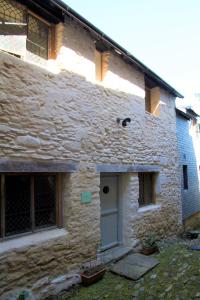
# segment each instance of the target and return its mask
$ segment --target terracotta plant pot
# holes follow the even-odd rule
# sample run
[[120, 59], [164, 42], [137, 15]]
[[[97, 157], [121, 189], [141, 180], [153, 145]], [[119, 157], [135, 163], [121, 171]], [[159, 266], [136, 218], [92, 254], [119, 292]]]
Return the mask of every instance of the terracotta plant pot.
[[101, 279], [104, 275], [106, 271], [106, 268], [105, 267], [101, 267], [103, 268], [97, 270], [93, 269], [95, 270], [90, 270], [83, 273], [81, 273], [82, 284], [85, 286], [88, 286], [94, 283], [95, 283]]
[[147, 248], [143, 247], [142, 252], [144, 255], [149, 255], [155, 253], [155, 252], [159, 252], [159, 250], [157, 246], [153, 246], [155, 247], [151, 247]]

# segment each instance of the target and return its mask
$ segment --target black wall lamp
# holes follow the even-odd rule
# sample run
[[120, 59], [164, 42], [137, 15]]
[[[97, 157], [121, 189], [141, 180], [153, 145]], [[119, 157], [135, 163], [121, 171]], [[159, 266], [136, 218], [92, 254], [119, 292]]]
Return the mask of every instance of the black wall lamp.
[[120, 124], [124, 127], [126, 127], [130, 124], [131, 120], [130, 118], [120, 119], [122, 118], [117, 118], [117, 120], [116, 120], [118, 124], [122, 123]]

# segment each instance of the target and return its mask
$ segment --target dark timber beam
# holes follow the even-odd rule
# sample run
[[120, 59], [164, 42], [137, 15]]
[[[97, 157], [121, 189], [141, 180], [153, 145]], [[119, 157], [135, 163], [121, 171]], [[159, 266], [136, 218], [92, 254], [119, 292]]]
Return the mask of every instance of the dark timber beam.
[[74, 172], [78, 171], [78, 164], [74, 163], [69, 163], [58, 161], [60, 162], [44, 162], [24, 161], [14, 161], [10, 160], [0, 159], [0, 173], [20, 173], [18, 172], [25, 173], [61, 173]]
[[160, 167], [156, 165], [115, 165], [104, 164], [100, 165], [97, 165], [96, 167], [96, 171], [100, 173], [126, 173], [131, 172], [129, 173], [147, 172], [158, 172], [160, 171]]

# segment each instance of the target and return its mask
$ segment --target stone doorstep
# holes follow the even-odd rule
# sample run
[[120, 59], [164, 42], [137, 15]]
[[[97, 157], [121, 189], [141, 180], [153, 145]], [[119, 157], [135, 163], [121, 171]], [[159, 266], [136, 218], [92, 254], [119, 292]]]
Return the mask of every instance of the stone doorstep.
[[110, 249], [104, 251], [97, 254], [97, 260], [103, 264], [107, 264], [112, 262], [117, 261], [121, 259], [127, 255], [131, 252], [133, 251], [134, 253], [134, 247], [137, 247], [138, 245], [137, 241], [135, 245], [133, 245], [133, 248], [129, 247], [126, 247], [122, 245], [114, 247]]
[[146, 273], [152, 269], [159, 264], [159, 262], [156, 258], [143, 255], [144, 254], [136, 253], [132, 253], [134, 254], [130, 254], [123, 258], [122, 259], [111, 266], [110, 271], [117, 274], [121, 276], [123, 276], [136, 281]]

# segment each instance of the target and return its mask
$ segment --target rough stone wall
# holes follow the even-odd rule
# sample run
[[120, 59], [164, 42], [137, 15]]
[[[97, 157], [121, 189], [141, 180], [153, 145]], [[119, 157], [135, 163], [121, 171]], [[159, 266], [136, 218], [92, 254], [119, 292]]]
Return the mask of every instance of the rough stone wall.
[[[13, 289], [32, 286], [35, 281], [46, 276], [55, 276], [66, 272], [93, 256], [100, 241], [100, 200], [99, 196], [100, 174], [96, 172], [96, 164], [129, 165], [135, 164], [150, 165], [156, 165], [160, 167], [159, 179], [159, 187], [157, 191], [157, 202], [160, 206], [155, 211], [139, 212], [138, 207], [138, 179], [137, 174], [123, 174], [123, 221], [124, 243], [128, 245], [138, 238], [142, 237], [150, 230], [155, 230], [162, 236], [175, 233], [181, 228], [179, 178], [176, 173], [178, 165], [174, 104], [174, 99], [166, 91], [160, 90], [162, 104], [159, 117], [146, 113], [144, 107], [144, 79], [143, 74], [125, 62], [116, 53], [111, 53], [107, 75], [103, 83], [95, 82], [94, 52], [95, 48], [93, 39], [88, 33], [73, 23], [68, 22], [65, 27], [63, 40], [64, 44], [61, 48], [56, 63], [60, 72], [55, 74], [6, 54], [1, 53], [0, 66], [1, 80], [0, 109], [0, 156], [9, 160], [38, 161], [57, 161], [70, 162], [79, 164], [80, 171], [75, 173], [63, 176], [63, 191], [64, 225], [68, 233], [66, 238], [36, 246], [32, 246], [8, 253], [0, 257], [0, 274], [5, 274], [0, 283], [0, 294]], [[92, 191], [92, 202], [86, 205], [80, 204], [80, 194], [84, 191]], [[124, 128], [115, 121], [119, 118], [131, 117], [132, 121], [128, 128]], [[129, 216], [125, 222], [125, 216], [129, 211]]]

